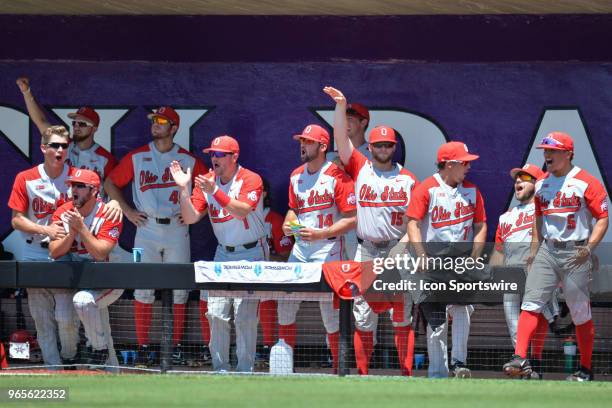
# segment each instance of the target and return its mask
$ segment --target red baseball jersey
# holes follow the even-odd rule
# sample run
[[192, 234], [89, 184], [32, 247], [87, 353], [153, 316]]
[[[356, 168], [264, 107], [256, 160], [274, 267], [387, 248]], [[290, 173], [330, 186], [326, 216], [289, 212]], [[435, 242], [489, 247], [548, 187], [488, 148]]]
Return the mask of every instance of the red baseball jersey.
[[265, 237], [266, 233], [264, 225], [263, 202], [262, 198], [263, 184], [260, 176], [249, 170], [239, 166], [237, 171], [232, 180], [226, 184], [222, 184], [220, 178], [215, 176], [216, 185], [231, 198], [250, 205], [253, 210], [243, 219], [236, 218], [221, 206], [211, 194], [205, 193], [198, 186], [194, 188], [191, 200], [196, 210], [202, 212], [208, 208], [208, 214], [218, 243], [225, 246], [237, 246], [253, 242]]
[[386, 241], [394, 239], [400, 239], [406, 232], [406, 224], [404, 217], [412, 192], [418, 184], [417, 177], [397, 163], [391, 171], [383, 172], [375, 169], [372, 162], [356, 149], [354, 149], [349, 161], [345, 168], [346, 172], [351, 176], [355, 183], [357, 218], [357, 236], [362, 239], [374, 242]]
[[608, 208], [607, 193], [601, 182], [584, 170], [576, 166], [564, 177], [556, 177], [549, 173], [535, 183], [535, 212], [537, 216], [542, 216], [542, 234], [545, 239], [564, 241], [576, 241], [588, 239], [591, 231], [593, 218], [598, 219], [608, 216]]
[[289, 194], [289, 208], [296, 213], [298, 223], [309, 228], [320, 229], [328, 228], [341, 218], [341, 213], [351, 212], [356, 210], [355, 202], [354, 185], [350, 177], [336, 165], [330, 162], [326, 162], [319, 171], [313, 174], [309, 173], [306, 165], [302, 165], [293, 171], [290, 177]]
[[[56, 209], [68, 200], [68, 187], [66, 184], [67, 177], [71, 174], [72, 168], [65, 164], [61, 175], [55, 179], [51, 179], [46, 173], [44, 169], [44, 163], [37, 166], [21, 172], [16, 176], [9, 200], [8, 205], [11, 209], [22, 213], [30, 220], [39, 225], [48, 225], [52, 215]], [[25, 240], [31, 240], [35, 243], [48, 238], [44, 235], [34, 235], [19, 231]]]
[[[122, 225], [121, 221], [113, 222], [103, 217], [102, 213], [104, 205], [102, 201], [98, 200], [94, 208], [90, 214], [84, 218], [83, 222], [95, 238], [109, 241], [116, 245], [121, 233]], [[72, 244], [70, 251], [71, 255], [78, 260], [95, 260], [88, 252], [81, 240], [80, 234], [77, 234]], [[68, 201], [58, 208], [54, 213], [52, 217], [52, 221], [63, 221], [66, 232], [69, 232], [69, 227], [62, 217], [64, 213], [75, 208], [73, 201]]]
[[483, 198], [477, 187], [470, 182], [466, 181], [454, 188], [446, 184], [437, 173], [425, 180], [414, 190], [408, 207], [406, 215], [411, 218], [422, 220], [421, 227], [423, 242], [464, 242], [471, 241], [473, 237], [473, 223], [486, 222], [486, 217]]
[[280, 214], [268, 208], [264, 208], [264, 216], [266, 235], [270, 248], [273, 253], [278, 254], [289, 252], [293, 245], [293, 240], [289, 237], [285, 236], [282, 227], [285, 218]]
[[[100, 176], [100, 180], [103, 182], [117, 164], [117, 162], [110, 152], [109, 152], [101, 146], [95, 143], [87, 150], [81, 150], [75, 143], [71, 143], [69, 148], [68, 155], [66, 162], [72, 167], [80, 169], [86, 169], [94, 171]], [[105, 197], [103, 186], [101, 184], [100, 189], [101, 196]]]
[[519, 205], [506, 212], [499, 217], [499, 221], [495, 237], [495, 249], [505, 254], [505, 264], [520, 264], [525, 262], [529, 254], [530, 244], [532, 240], [532, 230], [535, 217], [535, 203], [531, 203]]
[[136, 209], [154, 218], [171, 218], [180, 214], [179, 190], [170, 172], [170, 163], [175, 160], [179, 162], [184, 172], [190, 167], [192, 174], [192, 180], [189, 186], [191, 190], [191, 184], [197, 175], [206, 174], [208, 170], [201, 160], [179, 146], [175, 144], [169, 152], [161, 153], [155, 148], [154, 143], [150, 143], [132, 151], [126, 155], [112, 171], [109, 176], [113, 183], [120, 188], [132, 182], [132, 197]]

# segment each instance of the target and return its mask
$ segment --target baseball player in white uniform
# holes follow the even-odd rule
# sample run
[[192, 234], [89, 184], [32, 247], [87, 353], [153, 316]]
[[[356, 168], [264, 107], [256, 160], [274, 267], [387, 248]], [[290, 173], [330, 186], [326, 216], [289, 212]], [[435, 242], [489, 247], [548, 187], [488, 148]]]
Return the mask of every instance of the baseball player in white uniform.
[[[189, 229], [181, 218], [179, 189], [172, 177], [170, 170], [171, 163], [176, 161], [194, 177], [206, 173], [206, 166], [193, 155], [172, 141], [180, 124], [180, 118], [174, 109], [166, 106], [156, 110], [147, 116], [152, 120], [151, 130], [153, 141], [128, 153], [113, 170], [105, 182], [105, 188], [110, 197], [118, 201], [126, 216], [137, 228], [134, 246], [143, 249], [142, 262], [182, 263], [191, 262], [190, 251]], [[136, 331], [139, 348], [136, 362], [136, 366], [149, 366], [153, 363], [149, 349], [149, 333], [152, 316], [152, 308], [155, 298], [155, 291], [151, 289], [134, 290], [134, 300]], [[174, 306], [173, 341], [175, 348], [173, 356], [173, 364], [182, 364], [186, 363], [182, 357], [181, 341], [184, 329], [186, 303], [188, 299], [188, 290], [173, 290]], [[129, 206], [120, 189], [132, 183], [132, 196], [135, 208]], [[191, 189], [191, 180], [187, 187]]]
[[591, 314], [589, 284], [593, 264], [591, 252], [603, 238], [608, 228], [608, 197], [602, 183], [589, 173], [573, 164], [574, 144], [570, 135], [560, 132], [552, 132], [545, 137], [537, 148], [543, 149], [548, 173], [535, 183], [535, 218], [530, 255], [527, 262], [530, 266], [518, 324], [517, 342], [514, 357], [503, 366], [503, 371], [510, 376], [525, 376], [531, 373], [532, 367], [527, 357], [527, 349], [534, 334], [545, 319], [541, 312], [550, 299], [557, 286], [561, 284], [576, 330], [577, 341], [580, 352], [580, 369], [566, 379], [573, 381], [593, 381], [593, 376], [591, 363], [594, 339], [594, 327]]
[[[68, 132], [63, 126], [51, 126], [45, 130], [40, 147], [44, 156], [44, 162], [28, 170], [20, 172], [16, 177], [8, 204], [12, 211], [12, 227], [19, 231], [23, 242], [22, 246], [15, 255], [18, 261], [49, 261], [48, 247], [50, 239], [58, 239], [67, 235], [61, 222], [51, 222], [52, 213], [68, 199], [68, 188], [66, 181], [72, 169], [65, 163], [70, 138]], [[78, 330], [79, 321], [72, 305], [73, 289], [58, 289], [28, 288], [28, 304], [37, 332], [37, 339], [42, 352], [44, 363], [49, 366], [58, 366], [62, 364], [74, 364], [77, 356], [77, 347], [79, 339]], [[61, 355], [57, 346], [58, 334], [61, 345]]]
[[[117, 163], [113, 155], [93, 140], [100, 121], [98, 113], [90, 107], [84, 106], [66, 116], [72, 120], [72, 137], [73, 141], [68, 148], [67, 162], [71, 167], [93, 170], [104, 180]], [[42, 108], [34, 98], [28, 78], [19, 78], [16, 82], [22, 93], [30, 117], [42, 134], [51, 126]], [[109, 202], [106, 207], [120, 209], [117, 202]], [[103, 189], [99, 195], [105, 200]]]
[[[317, 125], [308, 125], [301, 134], [295, 135], [294, 139], [300, 141], [301, 160], [304, 164], [293, 171], [290, 178], [289, 193], [289, 208], [283, 226], [284, 235], [294, 235], [296, 240], [289, 258], [289, 262], [325, 262], [343, 259], [343, 234], [356, 227], [354, 185], [349, 176], [334, 164], [326, 159], [325, 154], [330, 142], [329, 132]], [[288, 298], [278, 299], [279, 338], [284, 339], [286, 343], [295, 349], [296, 333], [296, 316], [301, 302]], [[339, 316], [331, 301], [320, 301], [321, 314], [327, 334], [327, 339], [332, 355], [334, 370], [338, 365]], [[292, 222], [302, 226], [298, 233], [292, 229]]]
[[[232, 136], [220, 136], [213, 139], [211, 146], [203, 151], [210, 154], [213, 169], [208, 175], [200, 175], [195, 178], [196, 186], [191, 194], [188, 185], [191, 175], [189, 171], [184, 172], [177, 163], [173, 163], [171, 169], [173, 177], [180, 189], [180, 202], [182, 215], [186, 224], [194, 224], [208, 213], [218, 244], [214, 259], [219, 262], [230, 261], [264, 261], [269, 259], [269, 249], [265, 234], [262, 193], [262, 180], [260, 176], [238, 164], [240, 150], [238, 142]], [[217, 371], [228, 371], [230, 367], [229, 351], [230, 347], [230, 312], [233, 304], [236, 332], [236, 350], [238, 362], [236, 369], [239, 372], [252, 372], [254, 367], [257, 336], [257, 320], [258, 300], [254, 299], [221, 297], [213, 291], [209, 291], [207, 316], [210, 323], [211, 333], [210, 350], [212, 357], [213, 368]]]
[[[56, 259], [68, 254], [72, 262], [106, 261], [111, 250], [116, 245], [121, 232], [122, 225], [120, 221], [111, 221], [102, 214], [103, 203], [98, 197], [100, 185], [100, 178], [94, 171], [83, 169], [76, 169], [67, 181], [71, 188], [72, 200], [65, 203], [54, 212], [51, 222], [62, 222], [67, 234], [49, 242], [49, 253], [52, 258]], [[74, 307], [84, 327], [89, 346], [84, 363], [94, 365], [118, 365], [110, 329], [108, 306], [118, 299], [123, 293], [123, 289], [104, 289], [102, 290], [83, 290], [76, 293], [73, 298]]]
[[[408, 224], [408, 234], [401, 241], [405, 244], [409, 239], [418, 257], [425, 253], [429, 256], [469, 256], [477, 259], [482, 252], [486, 236], [486, 217], [483, 198], [477, 187], [465, 179], [473, 161], [480, 157], [469, 152], [467, 147], [463, 142], [452, 141], [442, 145], [437, 153], [438, 172], [425, 180], [414, 190], [407, 210]], [[422, 302], [420, 306], [428, 322], [427, 333], [427, 345], [429, 360], [428, 377], [448, 377], [449, 369], [447, 358], [447, 316], [451, 317], [453, 323], [452, 338], [453, 343], [452, 352], [451, 375], [458, 377], [467, 377], [471, 375], [469, 370], [465, 365], [467, 358], [467, 343], [470, 326], [470, 316], [473, 311], [473, 305], [446, 304], [431, 302]], [[455, 247], [445, 243], [470, 243], [471, 251], [464, 245], [458, 245], [461, 249], [455, 252], [447, 252]], [[439, 246], [438, 252], [432, 247]]]
[[[370, 160], [354, 147], [347, 131], [349, 124], [346, 99], [340, 91], [332, 87], [325, 87], [323, 91], [336, 101], [336, 109], [334, 123], [334, 136], [342, 164], [355, 183], [357, 210], [357, 238], [359, 243], [355, 257], [355, 261], [369, 261], [375, 258], [386, 258], [390, 250], [406, 233], [406, 221], [404, 217], [411, 195], [418, 182], [413, 174], [392, 160], [397, 141], [394, 129], [386, 126], [375, 127], [370, 133], [369, 142]], [[377, 324], [378, 316], [363, 297], [357, 297], [354, 302], [353, 310], [356, 328], [354, 336], [355, 352], [358, 372], [363, 375], [368, 374], [369, 363], [374, 347], [374, 334]], [[402, 375], [411, 375], [414, 350], [414, 333], [411, 326], [412, 301], [406, 291], [401, 311], [390, 310]]]

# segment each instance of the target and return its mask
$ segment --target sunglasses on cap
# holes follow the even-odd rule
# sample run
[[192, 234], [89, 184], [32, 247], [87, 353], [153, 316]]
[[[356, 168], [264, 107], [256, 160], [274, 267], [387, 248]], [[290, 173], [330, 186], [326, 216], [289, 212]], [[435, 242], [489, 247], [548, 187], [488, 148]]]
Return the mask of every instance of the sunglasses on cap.
[[46, 146], [50, 147], [57, 150], [58, 149], [61, 147], [61, 148], [65, 150], [69, 147], [69, 143], [52, 142], [50, 143], [46, 143]]
[[210, 157], [221, 158], [225, 157], [228, 155], [232, 154], [232, 153], [217, 151], [209, 151]]
[[153, 116], [151, 119], [152, 123], [158, 124], [161, 125], [171, 124], [173, 123], [169, 120], [163, 117], [157, 116]]
[[93, 126], [88, 123], [84, 121], [72, 121], [72, 126], [75, 127], [88, 127]]
[[560, 142], [549, 136], [547, 136], [542, 139], [541, 144], [544, 145], [552, 146], [557, 147], [564, 147], [564, 144]]
[[81, 189], [89, 188], [91, 187], [87, 185], [82, 183], [72, 183], [72, 188]]
[[467, 166], [469, 163], [469, 161], [450, 160], [447, 162], [452, 163], [457, 163], [462, 165], [463, 166]]
[[382, 148], [390, 149], [394, 147], [394, 143], [388, 142], [379, 142], [377, 143], [373, 143], [372, 146], [377, 149]]
[[518, 178], [522, 181], [534, 181], [535, 179], [534, 177], [528, 174], [524, 173], [521, 173], [517, 175], [517, 179]]

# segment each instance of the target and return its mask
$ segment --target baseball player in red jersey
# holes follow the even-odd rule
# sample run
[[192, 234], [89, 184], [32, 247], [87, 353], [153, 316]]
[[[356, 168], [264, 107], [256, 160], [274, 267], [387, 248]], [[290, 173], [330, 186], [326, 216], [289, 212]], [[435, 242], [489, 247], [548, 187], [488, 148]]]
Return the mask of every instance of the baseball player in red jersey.
[[[171, 169], [172, 175], [180, 189], [180, 202], [183, 218], [187, 224], [195, 223], [208, 213], [218, 244], [214, 259], [219, 262], [230, 261], [263, 261], [269, 259], [269, 251], [265, 234], [262, 193], [262, 181], [260, 176], [238, 164], [238, 159], [240, 150], [238, 142], [231, 136], [221, 136], [213, 139], [211, 146], [203, 151], [210, 154], [213, 170], [210, 174], [196, 176], [196, 186], [191, 195], [188, 186], [191, 175], [182, 171], [178, 163], [173, 163]], [[211, 326], [211, 336], [210, 349], [212, 356], [213, 368], [218, 371], [226, 371], [230, 369], [229, 351], [230, 345], [230, 311], [233, 304], [236, 335], [238, 365], [235, 369], [240, 372], [251, 372], [254, 367], [257, 336], [257, 318], [258, 300], [254, 299], [221, 297], [213, 291], [209, 291], [207, 316]]]
[[[61, 222], [51, 222], [52, 213], [68, 199], [68, 187], [65, 182], [72, 170], [65, 162], [70, 139], [68, 131], [62, 126], [51, 126], [44, 131], [41, 147], [44, 157], [44, 163], [21, 172], [16, 177], [8, 204], [12, 211], [12, 227], [21, 233], [22, 246], [15, 254], [18, 261], [49, 261], [48, 249], [49, 241], [61, 238], [67, 235]], [[35, 324], [38, 339], [45, 364], [49, 366], [74, 363], [77, 354], [78, 334], [78, 319], [72, 305], [73, 289], [57, 289], [27, 288], [29, 309]], [[57, 346], [58, 334], [61, 345], [61, 357]]]
[[[72, 262], [106, 261], [110, 252], [117, 243], [123, 223], [105, 218], [103, 214], [103, 203], [98, 197], [100, 185], [100, 179], [96, 172], [85, 169], [76, 169], [66, 181], [71, 187], [72, 200], [65, 203], [54, 212], [51, 222], [62, 223], [67, 234], [49, 242], [49, 255], [55, 259], [68, 254]], [[84, 327], [89, 346], [84, 360], [84, 364], [99, 365], [107, 364], [117, 366], [118, 362], [114, 348], [109, 320], [108, 306], [118, 299], [123, 294], [123, 289], [103, 289], [101, 290], [83, 290], [76, 293], [73, 298], [74, 308]]]
[[[533, 225], [535, 218], [535, 211], [534, 196], [536, 180], [542, 177], [544, 173], [537, 165], [527, 164], [521, 168], [515, 168], [511, 170], [510, 175], [514, 181], [515, 198], [521, 203], [500, 216], [495, 238], [495, 249], [490, 261], [490, 265], [507, 265], [524, 266], [529, 255], [532, 238]], [[543, 312], [546, 317], [531, 343], [532, 366], [534, 370], [530, 378], [542, 379], [542, 355], [545, 337], [548, 329], [547, 322], [554, 321], [555, 314], [558, 314], [558, 302], [550, 302]], [[503, 297], [504, 312], [513, 346], [516, 346], [516, 338], [521, 299], [521, 295], [517, 293], [506, 293]]]
[[548, 173], [535, 184], [535, 219], [530, 257], [527, 262], [530, 266], [518, 324], [517, 342], [514, 357], [502, 367], [509, 376], [525, 376], [531, 373], [532, 367], [527, 357], [528, 345], [544, 319], [541, 312], [550, 299], [553, 292], [560, 283], [575, 326], [578, 346], [580, 353], [580, 369], [566, 379], [573, 381], [593, 381], [591, 362], [594, 339], [594, 327], [591, 315], [589, 287], [590, 275], [593, 265], [591, 253], [603, 238], [608, 228], [608, 200], [606, 191], [601, 182], [589, 173], [573, 164], [574, 144], [570, 135], [560, 132], [552, 132], [545, 137], [537, 148], [543, 149]]
[[[442, 145], [437, 153], [438, 172], [425, 180], [414, 190], [407, 210], [408, 224], [408, 234], [401, 241], [405, 244], [409, 240], [418, 256], [425, 254], [429, 256], [455, 257], [468, 256], [478, 258], [482, 252], [486, 236], [486, 218], [483, 198], [477, 187], [465, 179], [473, 161], [480, 157], [469, 152], [467, 147], [463, 142], [452, 141]], [[467, 357], [467, 342], [469, 334], [470, 318], [474, 306], [425, 302], [421, 295], [421, 309], [428, 322], [427, 333], [427, 345], [429, 360], [428, 377], [447, 377], [449, 373], [447, 359], [447, 314], [453, 319], [452, 341], [453, 339], [451, 374], [457, 377], [466, 377], [471, 375], [465, 364]], [[459, 243], [459, 245], [448, 245], [448, 243]]]
[[[153, 141], [128, 153], [113, 170], [105, 182], [105, 188], [110, 197], [118, 201], [126, 216], [137, 228], [133, 246], [143, 248], [142, 262], [176, 262], [185, 263], [191, 261], [190, 252], [189, 229], [180, 217], [179, 188], [173, 180], [170, 170], [171, 162], [176, 161], [194, 177], [206, 173], [207, 167], [193, 155], [172, 141], [180, 125], [180, 117], [172, 107], [161, 107], [147, 116], [152, 120], [151, 130]], [[150, 366], [149, 335], [155, 290], [134, 290], [134, 300], [137, 339], [139, 347], [136, 362], [136, 366]], [[175, 347], [173, 355], [173, 364], [187, 364], [180, 344], [184, 330], [185, 309], [188, 298], [188, 290], [173, 290], [174, 306], [173, 341]], [[132, 196], [135, 208], [129, 206], [120, 189], [131, 183], [132, 187]], [[191, 188], [191, 180], [187, 186]]]
[[[67, 162], [71, 167], [93, 170], [104, 180], [117, 163], [112, 154], [94, 141], [94, 135], [99, 125], [100, 119], [98, 113], [92, 108], [86, 106], [79, 108], [77, 112], [68, 114], [68, 118], [72, 120], [72, 137], [73, 141], [68, 148]], [[42, 134], [51, 126], [45, 114], [43, 109], [37, 102], [33, 96], [28, 78], [20, 78], [16, 81], [18, 86], [23, 94], [29, 116]], [[119, 209], [119, 205], [115, 202], [109, 203], [110, 207]], [[100, 196], [105, 199], [103, 190], [100, 191]]]
[[[289, 258], [289, 262], [325, 262], [343, 259], [343, 234], [356, 227], [354, 185], [350, 177], [325, 157], [330, 141], [329, 132], [317, 125], [308, 125], [301, 133], [293, 138], [300, 141], [301, 160], [304, 164], [293, 171], [290, 178], [289, 193], [289, 208], [283, 226], [284, 235], [294, 235], [296, 240]], [[284, 339], [286, 343], [295, 349], [296, 335], [296, 316], [301, 302], [285, 298], [278, 301], [279, 337]], [[320, 309], [333, 361], [333, 368], [338, 369], [339, 316], [331, 301], [320, 301]], [[291, 223], [297, 223], [302, 227], [297, 233], [292, 230]]]
[[[406, 223], [404, 217], [413, 190], [418, 184], [416, 177], [400, 165], [392, 161], [397, 142], [394, 129], [384, 126], [375, 127], [370, 133], [369, 140], [370, 160], [354, 147], [347, 133], [347, 100], [340, 91], [332, 87], [325, 87], [324, 92], [337, 102], [334, 123], [334, 136], [342, 164], [349, 175], [354, 179], [357, 196], [357, 237], [359, 241], [355, 261], [366, 261], [387, 257], [390, 251], [406, 233]], [[377, 324], [378, 316], [363, 297], [358, 297], [354, 303], [355, 329], [354, 342], [357, 365], [359, 374], [368, 374], [368, 367], [374, 346], [374, 334]], [[414, 333], [411, 327], [411, 317], [412, 301], [406, 292], [401, 306], [402, 310], [390, 310], [392, 318], [402, 375], [411, 375], [414, 345]]]
[[[270, 250], [270, 261], [284, 262], [287, 261], [289, 255], [294, 241], [283, 233], [282, 226], [285, 218], [271, 208], [270, 185], [266, 179], [262, 179], [263, 183], [264, 218], [265, 224], [266, 236]], [[272, 299], [265, 299], [260, 301], [259, 306], [259, 318], [262, 331], [263, 345], [262, 353], [257, 355], [257, 364], [265, 366], [269, 363], [269, 357], [271, 348], [276, 342], [277, 320], [277, 301]]]

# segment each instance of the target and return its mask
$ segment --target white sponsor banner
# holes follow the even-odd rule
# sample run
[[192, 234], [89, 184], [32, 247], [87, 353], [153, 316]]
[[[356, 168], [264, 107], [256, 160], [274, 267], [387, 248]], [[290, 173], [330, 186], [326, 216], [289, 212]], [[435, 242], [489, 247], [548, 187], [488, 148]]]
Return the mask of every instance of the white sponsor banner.
[[298, 284], [315, 283], [320, 282], [322, 270], [322, 263], [265, 262], [234, 261], [228, 262], [211, 262], [199, 261], [194, 263], [195, 275], [195, 283], [202, 283], [216, 282], [221, 283], [265, 283], [288, 284]]

